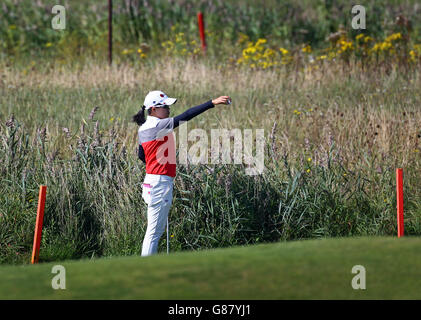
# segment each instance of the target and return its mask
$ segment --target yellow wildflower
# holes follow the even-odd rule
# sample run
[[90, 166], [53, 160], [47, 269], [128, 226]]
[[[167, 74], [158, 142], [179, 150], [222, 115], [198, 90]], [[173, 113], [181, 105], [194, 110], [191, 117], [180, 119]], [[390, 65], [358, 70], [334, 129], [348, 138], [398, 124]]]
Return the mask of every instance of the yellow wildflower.
[[256, 46], [258, 46], [267, 42], [267, 41], [268, 40], [262, 38], [258, 39], [258, 41], [256, 42]]
[[243, 55], [246, 54], [254, 54], [256, 52], [256, 48], [254, 47], [250, 47], [243, 50]]
[[279, 51], [284, 55], [286, 55], [290, 52], [288, 50], [283, 48], [279, 48]]
[[274, 55], [275, 53], [275, 51], [269, 48], [267, 48], [264, 52], [263, 56], [264, 58], [268, 58]]
[[395, 33], [389, 36], [385, 39], [385, 42], [395, 41], [401, 39], [402, 39], [402, 37], [401, 33]]
[[381, 43], [380, 49], [381, 51], [385, 51], [391, 48], [392, 48], [392, 44], [390, 42], [384, 41], [386, 42]]
[[355, 38], [357, 41], [364, 37], [364, 34], [362, 33], [360, 34], [358, 34]]
[[364, 42], [366, 43], [370, 41], [374, 41], [372, 40], [374, 39], [369, 36], [367, 36], [364, 38]]
[[410, 56], [410, 60], [412, 61], [416, 61], [416, 57], [417, 55], [415, 51], [413, 50], [412, 50], [409, 52]]
[[302, 48], [302, 52], [307, 53], [311, 53], [312, 51], [312, 49], [310, 45], [308, 45]]

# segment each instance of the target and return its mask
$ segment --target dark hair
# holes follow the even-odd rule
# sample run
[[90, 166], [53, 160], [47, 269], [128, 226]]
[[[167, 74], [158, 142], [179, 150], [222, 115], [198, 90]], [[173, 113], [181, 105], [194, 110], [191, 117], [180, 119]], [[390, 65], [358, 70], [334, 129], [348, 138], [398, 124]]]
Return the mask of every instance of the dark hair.
[[[137, 114], [132, 117], [132, 121], [136, 123], [140, 126], [146, 121], [144, 112], [145, 110], [145, 106], [142, 106], [142, 108]], [[151, 109], [148, 109], [148, 114], [150, 114]]]

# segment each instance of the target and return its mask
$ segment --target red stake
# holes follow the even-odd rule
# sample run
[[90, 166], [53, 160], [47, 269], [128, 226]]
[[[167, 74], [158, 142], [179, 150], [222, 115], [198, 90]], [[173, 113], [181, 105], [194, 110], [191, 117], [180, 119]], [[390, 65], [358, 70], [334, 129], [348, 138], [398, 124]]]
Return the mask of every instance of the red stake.
[[38, 263], [39, 256], [40, 246], [42, 231], [44, 212], [47, 186], [40, 186], [38, 205], [36, 222], [34, 238], [33, 247], [32, 258], [31, 263], [33, 264]]
[[403, 204], [403, 170], [402, 168], [398, 168], [397, 170], [396, 168], [396, 174], [397, 206], [397, 219], [398, 233], [398, 237], [400, 237], [404, 236], [404, 225]]
[[205, 33], [204, 22], [203, 15], [200, 11], [197, 15], [198, 19], [199, 32], [201, 40], [202, 48], [203, 52], [207, 51], [206, 50], [206, 46]]

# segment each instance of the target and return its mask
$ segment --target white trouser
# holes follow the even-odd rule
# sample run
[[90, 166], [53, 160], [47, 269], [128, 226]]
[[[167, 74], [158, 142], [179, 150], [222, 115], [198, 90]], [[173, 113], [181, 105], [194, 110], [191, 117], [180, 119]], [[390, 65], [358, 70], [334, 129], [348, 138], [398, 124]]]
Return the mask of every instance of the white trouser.
[[159, 240], [165, 230], [168, 214], [172, 203], [173, 183], [174, 178], [164, 175], [146, 174], [142, 188], [142, 197], [148, 206], [147, 213], [147, 228], [142, 247], [142, 256], [148, 256], [157, 253], [158, 245]]

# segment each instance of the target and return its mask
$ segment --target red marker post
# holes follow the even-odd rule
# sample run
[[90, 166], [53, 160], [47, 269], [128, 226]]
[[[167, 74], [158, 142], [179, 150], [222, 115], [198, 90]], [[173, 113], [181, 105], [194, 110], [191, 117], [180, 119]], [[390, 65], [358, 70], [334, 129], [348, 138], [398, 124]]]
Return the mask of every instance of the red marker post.
[[32, 258], [31, 263], [33, 264], [38, 263], [39, 257], [40, 245], [42, 233], [43, 220], [44, 214], [45, 203], [47, 186], [40, 186], [38, 205], [36, 222], [34, 238], [33, 247]]
[[203, 52], [207, 51], [206, 50], [206, 43], [205, 34], [204, 21], [202, 12], [200, 12], [197, 14], [198, 22], [199, 32], [201, 40], [202, 48]]
[[397, 218], [398, 234], [398, 238], [404, 236], [404, 225], [403, 204], [403, 170], [402, 168], [398, 168], [397, 170], [396, 168], [396, 179], [397, 201]]

